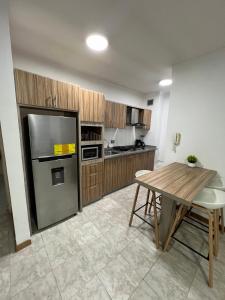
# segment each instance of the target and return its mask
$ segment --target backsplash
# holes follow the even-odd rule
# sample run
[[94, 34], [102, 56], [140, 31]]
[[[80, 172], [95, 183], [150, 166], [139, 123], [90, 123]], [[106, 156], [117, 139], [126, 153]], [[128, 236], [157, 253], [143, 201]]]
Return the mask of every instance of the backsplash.
[[[133, 145], [136, 139], [140, 139], [140, 135], [145, 135], [146, 133], [147, 132], [143, 129], [132, 127], [130, 126], [123, 129], [118, 129], [117, 132], [115, 139], [115, 144], [109, 146], [118, 146]], [[113, 138], [116, 132], [116, 129], [114, 128], [105, 128], [104, 133], [105, 138], [104, 147], [107, 147], [107, 143]]]

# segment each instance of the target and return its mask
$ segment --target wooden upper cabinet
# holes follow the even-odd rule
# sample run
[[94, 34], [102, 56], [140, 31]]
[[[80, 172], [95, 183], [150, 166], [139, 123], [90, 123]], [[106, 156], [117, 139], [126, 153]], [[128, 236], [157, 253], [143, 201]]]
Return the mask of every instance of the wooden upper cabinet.
[[152, 111], [150, 110], [144, 109], [143, 118], [143, 122], [146, 126], [146, 129], [150, 129], [151, 125], [151, 119]]
[[55, 80], [50, 79], [46, 77], [34, 74], [24, 71], [16, 69], [14, 72], [15, 81], [16, 89], [16, 94], [17, 102], [21, 104], [31, 105], [43, 107], [59, 108], [64, 109], [68, 109], [77, 111], [79, 108], [79, 86], [75, 85], [69, 84]]
[[67, 84], [63, 82], [57, 81], [53, 81], [54, 92], [53, 95], [52, 102], [53, 107], [61, 108], [64, 109], [68, 109], [68, 84]]
[[34, 79], [36, 83], [36, 88], [34, 93], [36, 93], [36, 99], [37, 97], [36, 105], [39, 106], [46, 107], [50, 107], [54, 106], [53, 99], [55, 96], [56, 98], [55, 92], [55, 88], [54, 81], [48, 78], [38, 75], [34, 75]]
[[113, 125], [116, 125], [115, 128], [125, 128], [126, 124], [126, 105], [118, 103], [115, 103], [114, 106], [114, 114], [115, 122], [114, 120], [115, 124]]
[[77, 85], [69, 84], [67, 85], [68, 91], [68, 109], [70, 110], [79, 111], [79, 93], [80, 87]]
[[144, 125], [145, 123], [145, 128], [149, 130], [151, 126], [151, 119], [152, 111], [147, 109], [143, 109], [141, 110], [140, 111], [139, 118], [139, 122], [143, 123]]
[[47, 107], [52, 106], [52, 99], [54, 95], [54, 91], [55, 89], [53, 80], [45, 77], [34, 74], [24, 71], [16, 69], [14, 72], [16, 91], [16, 98], [18, 103], [22, 104], [39, 106], [43, 107]]
[[114, 128], [113, 111], [113, 102], [107, 101], [106, 99], [105, 106], [105, 113], [104, 124], [106, 128]]
[[106, 101], [105, 114], [105, 119], [104, 124], [105, 122], [105, 127], [112, 128], [125, 128], [126, 124], [126, 105], [109, 101]]
[[80, 120], [82, 121], [91, 122], [102, 123], [104, 122], [105, 102], [104, 95], [101, 93], [85, 89], [80, 88], [79, 95], [79, 100]]
[[54, 81], [54, 88], [53, 103], [53, 107], [64, 109], [75, 110], [73, 111], [78, 111], [79, 107], [79, 86], [77, 85], [69, 84], [64, 82], [58, 81]]
[[37, 84], [35, 75], [21, 70], [16, 69], [14, 72], [15, 83], [16, 91], [16, 98], [18, 103], [23, 104], [37, 105]]

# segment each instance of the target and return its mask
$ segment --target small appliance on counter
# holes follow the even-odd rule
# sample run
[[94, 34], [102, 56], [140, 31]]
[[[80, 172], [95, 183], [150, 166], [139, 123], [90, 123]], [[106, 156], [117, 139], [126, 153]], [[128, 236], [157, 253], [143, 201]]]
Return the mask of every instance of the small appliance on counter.
[[145, 148], [145, 144], [143, 140], [139, 139], [136, 139], [135, 144], [135, 148], [144, 149]]
[[33, 179], [33, 185], [35, 201], [35, 211], [36, 221], [38, 229], [44, 228], [75, 214], [78, 210], [78, 168], [77, 145], [77, 139], [76, 118], [70, 117], [44, 115], [28, 114], [28, 123], [32, 171]]

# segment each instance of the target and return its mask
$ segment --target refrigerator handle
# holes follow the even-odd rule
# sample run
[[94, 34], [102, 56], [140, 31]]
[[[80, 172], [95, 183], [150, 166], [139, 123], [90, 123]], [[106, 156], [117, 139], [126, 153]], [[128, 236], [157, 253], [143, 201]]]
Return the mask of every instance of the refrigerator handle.
[[71, 154], [67, 155], [53, 156], [51, 156], [39, 157], [38, 160], [40, 162], [52, 161], [57, 160], [71, 159], [73, 155]]

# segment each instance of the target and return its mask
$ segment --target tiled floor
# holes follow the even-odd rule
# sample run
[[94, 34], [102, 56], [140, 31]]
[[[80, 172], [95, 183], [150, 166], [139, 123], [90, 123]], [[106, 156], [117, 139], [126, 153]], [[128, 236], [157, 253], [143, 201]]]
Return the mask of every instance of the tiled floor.
[[[135, 300], [148, 299], [186, 299], [190, 300], [207, 299], [225, 300], [225, 238], [221, 235], [220, 256], [215, 262], [214, 289], [207, 288], [207, 262], [175, 243], [168, 253], [156, 250], [153, 240], [154, 235], [150, 228], [134, 217], [134, 227], [128, 228], [128, 222], [135, 189], [135, 184], [112, 194], [97, 202], [85, 208], [83, 212], [61, 224], [33, 236], [31, 246], [18, 253], [6, 255], [0, 259], [1, 274], [0, 279], [0, 299], [24, 300], [29, 299], [80, 299], [85, 300], [130, 299]], [[199, 249], [204, 250], [206, 238], [201, 233], [197, 234], [193, 228], [182, 226], [178, 233], [180, 237], [191, 242]], [[140, 204], [145, 200], [146, 191], [141, 188]]]

